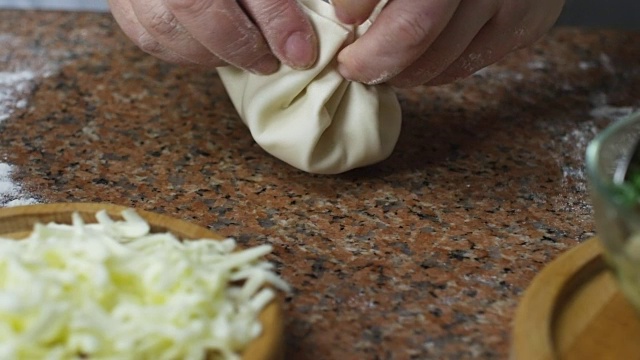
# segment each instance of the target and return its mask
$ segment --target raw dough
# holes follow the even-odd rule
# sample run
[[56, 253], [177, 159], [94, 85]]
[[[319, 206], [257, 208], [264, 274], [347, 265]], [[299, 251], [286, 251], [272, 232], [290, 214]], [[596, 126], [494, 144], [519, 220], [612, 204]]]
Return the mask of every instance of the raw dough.
[[267, 76], [259, 76], [230, 66], [218, 68], [218, 72], [233, 103], [255, 140], [265, 151], [295, 167], [311, 173], [333, 174], [376, 163], [388, 157], [394, 149], [401, 128], [401, 111], [396, 95], [388, 85], [369, 86], [347, 80], [338, 73], [336, 57], [340, 49], [355, 37], [359, 37], [370, 25], [370, 21], [358, 27], [344, 25], [335, 17], [333, 6], [320, 0], [298, 0], [312, 21], [319, 37], [319, 59], [312, 69], [301, 71], [282, 65], [278, 72]]

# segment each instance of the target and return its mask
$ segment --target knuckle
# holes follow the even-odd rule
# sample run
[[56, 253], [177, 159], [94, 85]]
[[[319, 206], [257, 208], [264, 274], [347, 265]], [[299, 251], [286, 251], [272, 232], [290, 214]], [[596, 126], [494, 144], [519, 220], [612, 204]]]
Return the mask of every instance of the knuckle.
[[252, 32], [240, 37], [227, 42], [224, 46], [220, 46], [222, 51], [229, 56], [234, 57], [243, 57], [262, 52], [264, 50], [259, 45], [261, 38], [258, 34]]
[[138, 37], [137, 42], [138, 47], [143, 51], [149, 54], [153, 55], [157, 55], [163, 53], [164, 49], [163, 45], [154, 38], [146, 33], [144, 33]]
[[214, 53], [222, 59], [237, 66], [244, 68], [249, 67], [260, 58], [270, 52], [261, 35], [255, 31], [246, 31], [243, 35], [236, 38], [231, 38], [227, 37], [216, 41], [215, 49], [212, 49]]
[[406, 45], [410, 47], [416, 47], [421, 45], [429, 36], [431, 28], [431, 23], [429, 19], [426, 15], [419, 13], [415, 13], [407, 11], [402, 11], [397, 14], [397, 16], [392, 24], [393, 28], [389, 32], [390, 36], [395, 36], [396, 38], [388, 40], [394, 42], [398, 42]]
[[515, 51], [526, 47], [530, 44], [534, 42], [542, 35], [542, 31], [538, 34], [522, 28], [515, 30], [511, 39], [505, 42], [505, 48], [509, 51]]
[[289, 9], [290, 5], [288, 2], [276, 1], [270, 1], [262, 5], [256, 17], [266, 24], [268, 24], [276, 20], [285, 18], [288, 14]]
[[148, 23], [149, 31], [164, 37], [171, 38], [169, 39], [176, 38], [181, 32], [181, 27], [177, 19], [171, 12], [167, 11], [161, 11], [151, 16]]
[[454, 64], [455, 66], [454, 68], [465, 73], [470, 74], [476, 71], [484, 66], [488, 63], [487, 55], [491, 55], [493, 51], [489, 49], [485, 50], [484, 54], [479, 52], [471, 52], [462, 57], [461, 56], [461, 61]]
[[164, 61], [175, 64], [186, 65], [194, 65], [194, 62], [188, 60], [164, 47], [158, 42], [154, 40], [149, 38], [150, 39], [141, 39], [139, 45], [140, 49], [146, 53]]

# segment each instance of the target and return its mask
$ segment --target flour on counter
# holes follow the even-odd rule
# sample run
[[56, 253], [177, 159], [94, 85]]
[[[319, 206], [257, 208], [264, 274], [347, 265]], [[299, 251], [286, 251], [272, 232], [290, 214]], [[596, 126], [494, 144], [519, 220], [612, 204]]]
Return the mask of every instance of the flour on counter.
[[[30, 70], [23, 70], [14, 72], [0, 72], [0, 123], [10, 118], [15, 109], [22, 109], [28, 106], [27, 98], [33, 90], [36, 73]], [[37, 201], [26, 193], [19, 184], [15, 183], [12, 178], [14, 167], [8, 163], [0, 162], [0, 207], [23, 205], [36, 203]]]
[[527, 64], [527, 67], [532, 70], [544, 70], [549, 68], [549, 64], [546, 60], [542, 59], [535, 59], [537, 60], [533, 60]]
[[[31, 105], [31, 98], [41, 79], [46, 78], [58, 72], [61, 63], [68, 56], [68, 52], [56, 52], [59, 50], [42, 48], [30, 38], [15, 36], [9, 33], [0, 33], [0, 46], [2, 50], [0, 59], [7, 59], [5, 54], [22, 53], [24, 49], [37, 47], [39, 56], [30, 57], [12, 67], [9, 60], [9, 66], [0, 69], [0, 137], [6, 122], [20, 119], [13, 115], [17, 111], [26, 111]], [[38, 203], [37, 197], [26, 191], [20, 183], [16, 182], [14, 175], [18, 169], [7, 161], [5, 148], [0, 147], [0, 207], [23, 205]]]
[[6, 163], [0, 162], [0, 207], [16, 206], [21, 205], [25, 205], [37, 203], [38, 201], [25, 192], [21, 186], [13, 181], [11, 176], [14, 170], [13, 166]]
[[637, 110], [637, 108], [632, 106], [613, 106], [609, 104], [609, 100], [607, 94], [603, 93], [599, 93], [592, 96], [590, 100], [592, 107], [589, 113], [591, 117], [596, 118], [602, 118], [612, 120], [616, 120], [627, 117]]
[[32, 70], [23, 70], [22, 71], [12, 72], [0, 72], [0, 123], [3, 121], [8, 119], [16, 108], [25, 108], [28, 104], [25, 98], [27, 96], [31, 93], [36, 75]]

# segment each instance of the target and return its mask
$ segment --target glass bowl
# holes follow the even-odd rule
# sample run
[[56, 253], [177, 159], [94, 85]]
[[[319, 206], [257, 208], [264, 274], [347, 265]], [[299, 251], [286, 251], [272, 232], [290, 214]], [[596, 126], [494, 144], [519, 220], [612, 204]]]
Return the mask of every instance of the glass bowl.
[[622, 186], [616, 181], [620, 176], [618, 169], [621, 163], [627, 162], [637, 141], [640, 140], [640, 111], [610, 125], [602, 132], [588, 145], [586, 153], [586, 163], [587, 175], [591, 193], [597, 233], [604, 249], [604, 253], [607, 263], [613, 271], [622, 291], [636, 309], [640, 312], [640, 203], [630, 191], [630, 187]]

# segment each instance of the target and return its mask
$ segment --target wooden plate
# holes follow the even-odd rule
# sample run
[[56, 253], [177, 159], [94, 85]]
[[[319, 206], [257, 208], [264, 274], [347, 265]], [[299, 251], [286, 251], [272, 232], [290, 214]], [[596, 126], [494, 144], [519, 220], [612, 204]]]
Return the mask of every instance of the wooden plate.
[[[35, 224], [53, 222], [70, 224], [73, 211], [79, 213], [87, 223], [95, 222], [95, 214], [101, 210], [106, 210], [113, 219], [121, 219], [120, 213], [127, 208], [111, 204], [85, 203], [61, 203], [55, 204], [32, 205], [6, 208], [0, 208], [0, 236], [19, 239], [27, 236]], [[262, 335], [252, 342], [243, 353], [243, 360], [270, 360], [283, 359], [283, 339], [284, 325], [282, 317], [282, 310], [279, 301], [274, 301], [263, 310], [259, 317], [264, 329]], [[135, 211], [151, 225], [151, 232], [170, 232], [182, 239], [196, 239], [200, 238], [223, 239], [222, 236], [207, 229], [188, 222], [166, 216], [140, 210]]]
[[613, 276], [607, 268], [598, 239], [594, 238], [566, 252], [547, 266], [539, 273], [525, 292], [516, 313], [511, 354], [512, 359], [518, 360], [541, 359], [583, 359], [640, 359], [640, 316], [620, 292]]

